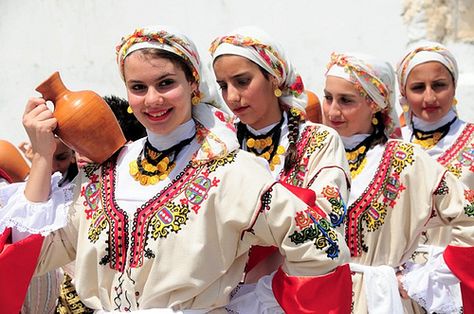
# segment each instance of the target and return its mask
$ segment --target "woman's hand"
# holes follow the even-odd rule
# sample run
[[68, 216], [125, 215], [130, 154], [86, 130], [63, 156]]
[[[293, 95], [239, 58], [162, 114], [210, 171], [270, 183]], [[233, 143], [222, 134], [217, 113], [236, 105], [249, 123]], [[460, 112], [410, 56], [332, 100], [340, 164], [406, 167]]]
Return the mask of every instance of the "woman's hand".
[[53, 132], [57, 125], [57, 121], [54, 117], [52, 111], [47, 107], [44, 99], [40, 98], [30, 98], [26, 106], [23, 118], [23, 125], [29, 137], [33, 154], [33, 158], [37, 154], [47, 157], [52, 157], [56, 148], [56, 143]]
[[57, 121], [54, 117], [52, 111], [46, 106], [44, 98], [30, 98], [26, 106], [23, 118], [23, 125], [30, 139], [31, 147], [33, 152], [31, 170], [27, 182], [25, 190], [25, 196], [29, 201], [36, 202], [43, 202], [48, 199], [51, 188], [52, 160], [56, 147], [56, 143], [53, 132], [57, 125]]

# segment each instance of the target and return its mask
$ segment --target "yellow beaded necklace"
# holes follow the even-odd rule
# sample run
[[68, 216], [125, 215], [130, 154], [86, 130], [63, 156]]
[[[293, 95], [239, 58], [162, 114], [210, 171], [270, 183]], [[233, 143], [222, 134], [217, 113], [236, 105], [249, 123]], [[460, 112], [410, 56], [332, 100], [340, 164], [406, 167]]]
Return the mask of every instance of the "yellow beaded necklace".
[[248, 139], [245, 141], [248, 151], [254, 153], [254, 154], [267, 160], [269, 164], [271, 170], [273, 171], [277, 165], [281, 164], [281, 160], [280, 156], [284, 154], [286, 150], [283, 146], [279, 144], [281, 132], [281, 127], [283, 123], [284, 119], [283, 116], [279, 123], [272, 128], [269, 132], [263, 135], [254, 135], [243, 125], [238, 126], [244, 128], [244, 136], [241, 138], [239, 138], [239, 142], [243, 142], [245, 136]]
[[413, 134], [414, 138], [413, 137], [412, 142], [421, 146], [426, 149], [429, 149], [437, 145], [437, 144], [442, 138], [448, 134], [450, 127], [457, 119], [455, 116], [451, 121], [444, 125], [434, 130], [430, 131], [423, 131], [415, 128], [412, 121]]
[[[132, 177], [143, 185], [153, 185], [160, 181], [165, 180], [176, 165], [174, 160], [181, 150], [184, 147], [192, 141], [195, 135], [180, 142], [167, 150], [159, 151], [153, 147], [147, 139], [143, 148], [136, 160], [131, 161], [129, 164], [129, 172]], [[144, 158], [141, 158], [143, 154]]]

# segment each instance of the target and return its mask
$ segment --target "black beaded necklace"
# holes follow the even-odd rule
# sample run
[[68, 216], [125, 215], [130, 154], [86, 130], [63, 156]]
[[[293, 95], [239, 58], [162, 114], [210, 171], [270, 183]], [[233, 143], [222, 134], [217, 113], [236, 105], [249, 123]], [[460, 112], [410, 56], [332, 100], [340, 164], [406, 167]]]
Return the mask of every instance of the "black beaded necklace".
[[246, 150], [256, 155], [257, 156], [265, 158], [269, 163], [272, 171], [276, 164], [280, 164], [280, 159], [278, 155], [282, 155], [285, 151], [284, 147], [279, 145], [280, 141], [281, 133], [281, 128], [284, 121], [283, 115], [281, 119], [271, 130], [264, 134], [258, 135], [253, 134], [243, 123], [239, 121], [238, 128], [243, 130], [243, 132], [238, 132], [238, 138], [241, 148], [243, 148], [246, 142]]
[[153, 147], [147, 138], [144, 146], [136, 160], [130, 162], [129, 167], [130, 174], [137, 181], [138, 181], [143, 185], [157, 184], [156, 183], [167, 178], [169, 174], [175, 166], [175, 158], [185, 146], [189, 145], [196, 135], [195, 135], [183, 140], [166, 150], [160, 151]]
[[413, 131], [413, 135], [416, 139], [412, 139], [412, 142], [420, 145], [426, 149], [428, 149], [434, 146], [443, 138], [447, 135], [449, 131], [451, 126], [457, 119], [455, 116], [451, 121], [444, 125], [434, 130], [430, 131], [423, 131], [415, 128], [413, 122], [411, 122]]
[[352, 179], [356, 176], [361, 172], [365, 165], [366, 159], [366, 155], [371, 146], [373, 142], [377, 137], [377, 132], [375, 131], [352, 149], [345, 149], [351, 175]]

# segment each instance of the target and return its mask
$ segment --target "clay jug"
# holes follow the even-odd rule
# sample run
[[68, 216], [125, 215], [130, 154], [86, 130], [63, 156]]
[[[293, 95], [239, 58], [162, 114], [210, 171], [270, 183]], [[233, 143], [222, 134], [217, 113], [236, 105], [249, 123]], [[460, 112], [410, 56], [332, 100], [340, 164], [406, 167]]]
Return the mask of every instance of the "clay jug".
[[66, 145], [97, 163], [102, 163], [110, 157], [127, 142], [113, 112], [105, 101], [99, 95], [92, 91], [71, 91], [66, 88], [63, 83], [58, 72], [55, 72], [35, 89], [42, 94], [44, 99], [51, 101], [54, 105], [54, 109], [53, 113], [58, 123], [57, 127], [54, 132]]
[[5, 179], [10, 179], [14, 182], [19, 182], [24, 181], [29, 172], [30, 168], [20, 152], [14, 145], [9, 142], [5, 140], [0, 140], [0, 171], [3, 171], [10, 177]]
[[318, 96], [314, 93], [308, 90], [304, 91], [306, 92], [308, 100], [306, 108], [306, 111], [307, 119], [312, 122], [317, 123], [322, 123], [322, 118], [321, 105]]

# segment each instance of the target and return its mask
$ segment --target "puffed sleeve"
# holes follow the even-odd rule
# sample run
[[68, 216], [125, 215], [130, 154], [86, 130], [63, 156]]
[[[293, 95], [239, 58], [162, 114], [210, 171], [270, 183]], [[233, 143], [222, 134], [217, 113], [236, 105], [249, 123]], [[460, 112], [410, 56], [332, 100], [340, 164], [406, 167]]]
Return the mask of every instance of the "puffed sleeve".
[[441, 222], [452, 227], [451, 240], [443, 255], [444, 260], [451, 271], [460, 281], [464, 312], [469, 313], [474, 312], [474, 271], [471, 266], [474, 255], [474, 191], [468, 189], [448, 171], [444, 177], [434, 194], [435, 203]]
[[[281, 307], [288, 313], [314, 313], [315, 308], [322, 312], [346, 313], [350, 312], [352, 286], [350, 273], [347, 263], [350, 255], [343, 236], [332, 226], [326, 213], [316, 205], [310, 206], [301, 199], [301, 195], [306, 195], [308, 199], [315, 199], [314, 191], [307, 189], [300, 189], [297, 196], [280, 183], [275, 183], [261, 195], [261, 207], [253, 223], [243, 235], [244, 239], [253, 244], [277, 246], [285, 259], [284, 263], [273, 277], [272, 288], [275, 296]], [[329, 293], [330, 289], [339, 293]]]
[[451, 230], [451, 237], [448, 247], [440, 254], [421, 267], [410, 269], [406, 273], [403, 280], [404, 286], [410, 296], [418, 302], [423, 303], [426, 308], [437, 310], [450, 306], [454, 308], [457, 303], [456, 298], [452, 298], [453, 301], [448, 302], [446, 297], [450, 293], [443, 293], [439, 291], [452, 291], [459, 280], [460, 282], [463, 305], [466, 313], [470, 306], [474, 312], [473, 302], [474, 296], [474, 272], [465, 258], [469, 256], [474, 256], [474, 194], [469, 190], [451, 173], [445, 169], [434, 160], [429, 158], [422, 152], [416, 157], [422, 163], [426, 173], [418, 175], [418, 182], [425, 182], [420, 179], [430, 176], [439, 178], [433, 188], [431, 197], [432, 207], [432, 212], [426, 223], [426, 228], [433, 228], [449, 226]]
[[[346, 205], [349, 197], [350, 181], [349, 169], [342, 141], [339, 136], [334, 130], [322, 125], [311, 125], [307, 127], [305, 132], [311, 131], [301, 157], [300, 164], [306, 164], [295, 169], [281, 180], [292, 185], [309, 188], [316, 193], [316, 204], [329, 215], [329, 221], [343, 233], [342, 227], [346, 211]], [[306, 171], [303, 182], [298, 182], [298, 178], [303, 177], [298, 172], [304, 169]]]
[[[77, 217], [76, 212], [73, 208], [75, 202], [79, 202], [78, 198], [82, 181], [85, 177], [84, 175], [76, 177], [72, 184], [62, 187], [58, 186], [59, 177], [54, 175], [51, 182], [52, 188], [48, 201], [37, 203], [29, 202], [24, 195], [25, 184], [23, 183], [9, 185], [0, 191], [0, 200], [4, 205], [0, 219], [0, 227], [12, 227], [13, 239], [17, 238], [36, 239], [35, 242], [41, 241], [35, 235], [44, 235], [40, 237], [42, 244], [40, 254], [31, 254], [30, 259], [37, 261], [35, 275], [41, 275], [70, 262], [75, 258], [75, 248], [77, 240]], [[14, 241], [18, 250], [29, 251], [21, 244], [29, 242]]]

